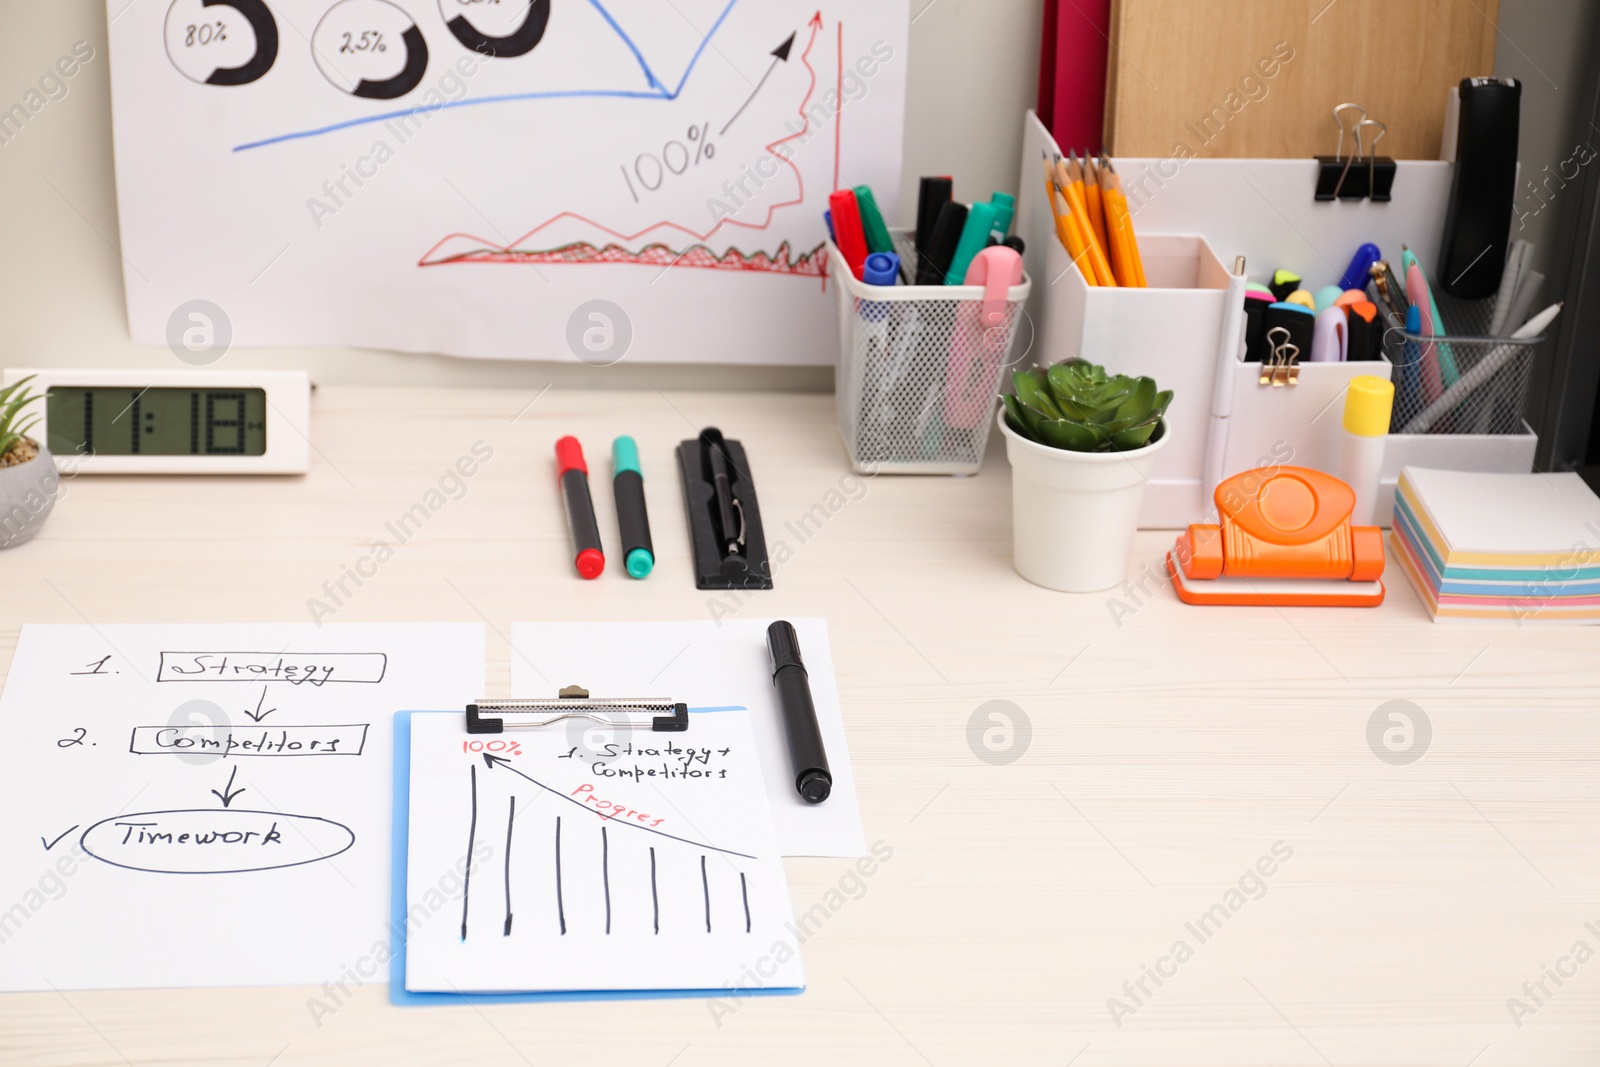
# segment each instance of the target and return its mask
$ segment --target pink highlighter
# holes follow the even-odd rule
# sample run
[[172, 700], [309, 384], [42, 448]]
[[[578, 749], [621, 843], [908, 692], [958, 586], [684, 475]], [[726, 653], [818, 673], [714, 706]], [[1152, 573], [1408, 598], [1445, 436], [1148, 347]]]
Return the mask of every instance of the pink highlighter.
[[975, 256], [964, 278], [964, 285], [985, 287], [981, 301], [962, 301], [952, 337], [947, 369], [944, 417], [947, 426], [958, 429], [975, 429], [992, 410], [1005, 352], [1008, 329], [1009, 289], [1023, 281], [1023, 261], [1021, 255], [1010, 247], [999, 245], [985, 248]]
[[[1406, 284], [1407, 299], [1419, 308], [1422, 336], [1431, 338], [1437, 334], [1432, 314], [1432, 297], [1420, 265], [1413, 260], [1407, 271]], [[1430, 404], [1439, 398], [1443, 391], [1442, 377], [1436, 345], [1430, 340], [1423, 347], [1420, 359], [1421, 379], [1425, 402]]]

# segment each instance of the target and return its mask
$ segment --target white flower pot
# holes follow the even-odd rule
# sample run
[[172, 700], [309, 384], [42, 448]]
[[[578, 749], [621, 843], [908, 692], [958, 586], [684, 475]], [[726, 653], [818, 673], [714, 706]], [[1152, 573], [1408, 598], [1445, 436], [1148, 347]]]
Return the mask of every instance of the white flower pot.
[[60, 487], [61, 479], [55, 468], [51, 453], [41, 445], [38, 455], [30, 461], [14, 466], [0, 467], [0, 549], [15, 547], [32, 539], [43, 525], [53, 506]]
[[1150, 445], [1129, 452], [1081, 453], [1041, 445], [1011, 431], [1002, 409], [997, 416], [1013, 472], [1013, 526], [1014, 566], [1021, 576], [1040, 586], [1065, 592], [1095, 592], [1115, 587], [1126, 579], [1143, 495], [1154, 468], [1154, 457], [1172, 437], [1164, 419]]

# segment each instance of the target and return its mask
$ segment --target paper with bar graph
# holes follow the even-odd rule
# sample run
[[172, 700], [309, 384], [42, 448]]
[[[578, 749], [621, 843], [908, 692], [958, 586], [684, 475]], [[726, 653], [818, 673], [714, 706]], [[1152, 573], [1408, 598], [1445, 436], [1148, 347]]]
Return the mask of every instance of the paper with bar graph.
[[[804, 981], [784, 867], [769, 813], [747, 710], [732, 705], [691, 711], [689, 731], [609, 730], [578, 720], [493, 735], [467, 734], [462, 714], [411, 715], [407, 896], [407, 932], [406, 987], [410, 992], [463, 993], [646, 990], [799, 990]], [[438, 905], [438, 881], [460, 874], [466, 889], [445, 914]]]

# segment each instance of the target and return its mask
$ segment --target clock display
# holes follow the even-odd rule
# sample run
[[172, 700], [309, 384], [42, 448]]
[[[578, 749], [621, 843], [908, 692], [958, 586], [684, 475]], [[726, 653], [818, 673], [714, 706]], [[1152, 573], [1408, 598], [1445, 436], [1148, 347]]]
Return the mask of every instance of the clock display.
[[266, 451], [267, 399], [263, 388], [155, 388], [51, 385], [47, 397], [48, 449], [57, 456], [86, 455], [123, 456], [262, 456]]

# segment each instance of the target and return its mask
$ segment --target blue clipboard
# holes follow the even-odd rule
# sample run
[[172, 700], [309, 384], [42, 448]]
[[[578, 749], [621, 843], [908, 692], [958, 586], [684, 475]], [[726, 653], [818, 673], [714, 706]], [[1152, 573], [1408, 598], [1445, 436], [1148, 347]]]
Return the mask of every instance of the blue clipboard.
[[[461, 717], [463, 711], [399, 711], [394, 716], [394, 801], [390, 925], [392, 954], [390, 960], [389, 987], [391, 1003], [402, 1006], [423, 1005], [653, 999], [799, 995], [805, 987], [712, 989], [574, 990], [515, 993], [477, 993], [413, 992], [406, 989], [407, 870], [409, 835], [409, 795], [412, 715], [421, 714], [446, 714]], [[691, 713], [729, 710], [733, 708], [690, 708]]]

